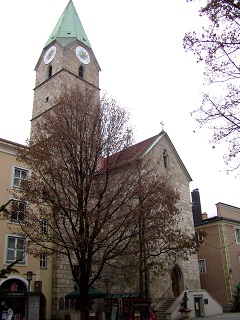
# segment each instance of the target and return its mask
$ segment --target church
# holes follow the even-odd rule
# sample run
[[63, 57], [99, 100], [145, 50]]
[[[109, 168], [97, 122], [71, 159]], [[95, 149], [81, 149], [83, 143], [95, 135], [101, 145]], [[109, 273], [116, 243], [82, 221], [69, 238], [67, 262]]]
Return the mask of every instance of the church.
[[[17, 229], [17, 223], [24, 221], [28, 204], [14, 200], [14, 208], [11, 206], [9, 219], [1, 220], [0, 251], [1, 261], [0, 268], [4, 268], [17, 259], [22, 258], [15, 266], [19, 273], [9, 275], [6, 279], [0, 279], [0, 287], [5, 289], [10, 298], [1, 296], [0, 319], [4, 319], [9, 307], [13, 309], [14, 314], [18, 315], [20, 319], [36, 320], [65, 319], [69, 314], [73, 320], [76, 314], [74, 308], [74, 301], [65, 297], [74, 290], [74, 282], [68, 268], [67, 263], [61, 263], [54, 257], [48, 258], [43, 254], [38, 258], [24, 254], [25, 239], [9, 231], [9, 226]], [[41, 120], [41, 116], [54, 106], [56, 100], [63, 92], [76, 87], [82, 90], [94, 90], [100, 95], [99, 73], [101, 69], [86, 33], [82, 25], [72, 1], [70, 0], [49, 37], [42, 51], [35, 67], [36, 75], [31, 125], [31, 137], [33, 137], [36, 126]], [[163, 276], [159, 276], [149, 289], [152, 303], [156, 309], [160, 310], [166, 300], [171, 302], [159, 316], [171, 315], [171, 319], [177, 319], [180, 315], [179, 310], [179, 304], [182, 299], [184, 292], [188, 292], [189, 305], [193, 311], [201, 309], [200, 316], [207, 315], [211, 298], [208, 293], [200, 289], [198, 262], [197, 254], [189, 255], [187, 260], [176, 260], [168, 273]], [[170, 175], [174, 185], [180, 196], [180, 205], [182, 209], [182, 227], [187, 232], [194, 233], [194, 228], [191, 205], [189, 185], [191, 178], [167, 133], [163, 130], [157, 135], [130, 147], [135, 161], [144, 158], [158, 159], [160, 164], [159, 171]], [[0, 171], [0, 204], [8, 203], [9, 199], [8, 189], [20, 187], [22, 181], [28, 179], [30, 173], [28, 168], [23, 168], [16, 158], [16, 148], [25, 147], [0, 138], [0, 166], [5, 169]], [[129, 312], [130, 297], [138, 297], [138, 290], [137, 286], [124, 290], [124, 285], [111, 284], [110, 278], [107, 287], [108, 298], [112, 296], [111, 303], [126, 303], [126, 313]], [[213, 300], [211, 307], [216, 312], [221, 309]], [[99, 289], [104, 292], [107, 286], [99, 284]], [[42, 224], [43, 230], [48, 226]], [[104, 307], [100, 310], [104, 313]]]

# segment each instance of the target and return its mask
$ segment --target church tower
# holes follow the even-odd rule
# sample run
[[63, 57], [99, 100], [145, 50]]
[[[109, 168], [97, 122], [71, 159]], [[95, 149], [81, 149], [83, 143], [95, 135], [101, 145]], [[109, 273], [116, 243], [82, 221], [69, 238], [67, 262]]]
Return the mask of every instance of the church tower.
[[78, 87], [82, 90], [87, 88], [92, 89], [99, 90], [99, 71], [101, 70], [75, 8], [72, 0], [70, 0], [47, 41], [45, 45], [35, 68], [36, 74], [36, 78], [34, 92], [34, 98], [32, 115], [31, 136], [34, 130], [34, 127], [40, 116], [54, 105], [55, 99], [59, 97], [65, 90]]
[[[72, 1], [70, 0], [67, 5], [46, 43], [43, 49], [35, 68], [36, 76], [31, 126], [31, 139], [37, 122], [41, 120], [41, 115], [52, 108], [55, 104], [57, 99], [68, 90], [77, 88], [82, 91], [87, 89], [92, 90], [97, 92], [97, 98], [99, 98], [99, 77], [100, 67], [95, 56], [90, 43]], [[63, 301], [65, 294], [71, 292], [74, 287], [73, 278], [69, 267], [69, 263], [63, 258], [55, 254], [52, 258], [52, 315], [57, 316], [60, 311], [59, 306], [61, 301]]]

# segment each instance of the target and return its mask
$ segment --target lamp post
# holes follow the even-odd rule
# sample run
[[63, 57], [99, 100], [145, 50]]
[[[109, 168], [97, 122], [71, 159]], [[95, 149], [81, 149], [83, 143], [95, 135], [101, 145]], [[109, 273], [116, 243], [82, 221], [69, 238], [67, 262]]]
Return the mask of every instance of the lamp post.
[[105, 277], [104, 282], [106, 286], [107, 292], [106, 291], [107, 295], [107, 297], [106, 301], [107, 299], [107, 304], [105, 309], [106, 315], [106, 320], [108, 319], [108, 312], [111, 312], [111, 308], [110, 303], [108, 297], [108, 290], [109, 282], [110, 282], [108, 278], [106, 278]]
[[30, 283], [32, 279], [33, 275], [36, 275], [31, 271], [27, 271], [26, 275], [25, 273], [28, 283], [27, 296], [27, 307], [26, 320], [30, 319], [29, 318], [29, 297], [30, 287]]

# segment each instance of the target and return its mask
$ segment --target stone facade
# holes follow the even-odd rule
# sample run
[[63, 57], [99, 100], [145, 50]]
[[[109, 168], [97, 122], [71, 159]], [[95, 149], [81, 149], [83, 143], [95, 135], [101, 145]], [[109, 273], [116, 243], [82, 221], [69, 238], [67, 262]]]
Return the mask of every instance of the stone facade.
[[65, 258], [60, 256], [56, 255], [55, 255], [53, 259], [53, 270], [52, 279], [53, 283], [52, 290], [52, 315], [58, 315], [61, 308], [60, 307], [60, 300], [65, 299], [65, 295], [70, 292], [74, 290], [74, 286], [73, 279], [69, 265], [68, 261], [64, 259]]
[[[193, 221], [189, 193], [189, 183], [191, 179], [172, 143], [167, 134], [163, 132], [155, 145], [148, 150], [143, 160], [154, 166], [157, 173], [167, 175], [170, 181], [180, 194], [180, 200], [179, 205], [182, 209], [181, 218], [181, 226], [184, 231], [189, 234], [194, 233]], [[149, 283], [149, 296], [157, 308], [162, 302], [162, 300], [168, 297], [176, 297], [186, 290], [196, 290], [200, 289], [200, 283], [197, 254], [194, 254], [186, 261], [179, 260], [174, 262], [167, 273], [163, 276], [150, 275], [150, 279], [155, 279]], [[58, 307], [60, 299], [73, 290], [74, 285], [70, 271], [68, 266], [68, 262], [61, 258], [60, 260], [55, 259], [55, 265], [53, 275], [53, 312], [57, 314], [59, 310]], [[118, 279], [117, 270], [110, 272], [104, 269], [103, 273], [109, 274], [109, 284], [108, 289], [110, 293], [135, 292], [139, 291], [139, 283], [132, 284], [115, 281]], [[103, 291], [107, 291], [104, 285], [100, 280], [96, 286]], [[168, 163], [165, 167], [163, 153], [167, 151]]]
[[[161, 174], [166, 174], [169, 178], [169, 180], [179, 193], [180, 197], [179, 205], [182, 209], [181, 218], [181, 227], [185, 232], [190, 234], [194, 233], [194, 229], [189, 192], [189, 182], [192, 180], [167, 134], [165, 133], [146, 155], [146, 161], [153, 164], [155, 167], [156, 173]], [[175, 296], [177, 292], [174, 292], [172, 275], [173, 269], [176, 273], [177, 279], [174, 280], [178, 281], [179, 293], [190, 288], [195, 290], [200, 288], [200, 284], [197, 255], [190, 255], [188, 261], [176, 261], [169, 273], [162, 277], [160, 277], [150, 284], [150, 295], [153, 301], [158, 304], [164, 294], [168, 296]], [[168, 163], [165, 167], [164, 158], [164, 152], [166, 153]]]
[[[39, 116], [54, 105], [58, 97], [66, 90], [78, 87], [81, 91], [87, 88], [92, 89], [99, 90], [99, 73], [100, 69], [92, 51], [89, 49], [90, 58], [90, 63], [87, 65], [82, 64], [77, 58], [75, 52], [76, 47], [80, 44], [77, 40], [66, 48], [64, 48], [56, 42], [52, 44], [57, 48], [55, 57], [50, 64], [44, 64], [44, 54], [47, 50], [43, 50], [35, 69], [36, 71], [36, 79], [35, 84], [32, 117], [32, 133], [35, 122]], [[78, 76], [79, 67], [83, 67], [83, 78]], [[49, 76], [49, 68], [52, 68], [51, 76]]]

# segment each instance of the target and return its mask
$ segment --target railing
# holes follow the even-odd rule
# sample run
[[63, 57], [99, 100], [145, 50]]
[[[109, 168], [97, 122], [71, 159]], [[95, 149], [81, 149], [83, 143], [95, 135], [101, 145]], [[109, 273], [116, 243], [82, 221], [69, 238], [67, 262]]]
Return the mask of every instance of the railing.
[[165, 292], [159, 297], [161, 298], [158, 298], [158, 299], [155, 303], [153, 307], [155, 308], [156, 304], [157, 306], [160, 301], [164, 301], [166, 299], [164, 298], [167, 293], [169, 293], [169, 292], [172, 287], [170, 285]]

